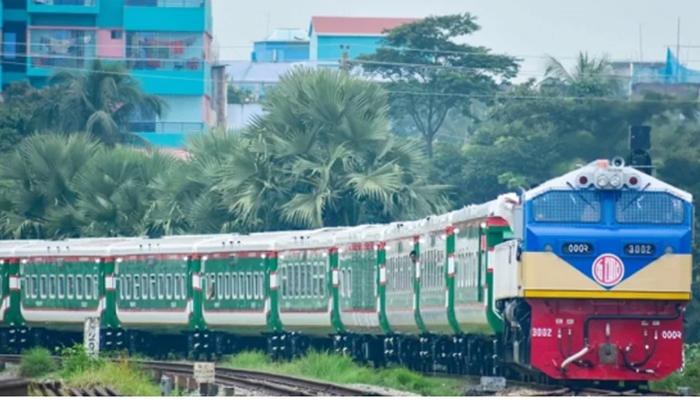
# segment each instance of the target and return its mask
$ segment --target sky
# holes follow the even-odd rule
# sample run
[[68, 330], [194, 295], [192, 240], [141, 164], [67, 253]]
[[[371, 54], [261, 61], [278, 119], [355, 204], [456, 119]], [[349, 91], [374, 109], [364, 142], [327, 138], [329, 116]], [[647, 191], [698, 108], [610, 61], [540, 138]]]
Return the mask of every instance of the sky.
[[[486, 46], [498, 53], [506, 53], [522, 59], [521, 77], [538, 77], [544, 72], [545, 55], [554, 56], [569, 66], [581, 50], [596, 56], [607, 54], [614, 60], [664, 61], [666, 45], [676, 50], [679, 16], [681, 32], [681, 62], [700, 69], [700, 25], [696, 22], [700, 12], [700, 1], [696, 0], [350, 0], [213, 0], [214, 36], [220, 47], [221, 60], [249, 60], [253, 42], [264, 38], [276, 28], [308, 28], [311, 16], [421, 17], [469, 12], [477, 17], [482, 30], [467, 39], [467, 43]], [[641, 52], [640, 47], [640, 25], [641, 29]]]

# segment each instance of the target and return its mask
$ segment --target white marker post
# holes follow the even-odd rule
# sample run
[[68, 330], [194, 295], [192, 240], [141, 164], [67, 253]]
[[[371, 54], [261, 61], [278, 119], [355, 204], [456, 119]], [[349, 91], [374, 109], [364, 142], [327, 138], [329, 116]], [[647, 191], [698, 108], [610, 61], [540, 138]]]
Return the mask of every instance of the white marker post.
[[196, 362], [193, 367], [194, 377], [199, 387], [200, 395], [203, 396], [214, 396], [215, 394], [211, 393], [213, 388], [212, 386], [215, 382], [215, 364], [207, 362]]
[[100, 341], [100, 325], [101, 321], [99, 317], [89, 317], [85, 319], [84, 330], [84, 344], [85, 350], [88, 356], [94, 359], [97, 359], [99, 355]]

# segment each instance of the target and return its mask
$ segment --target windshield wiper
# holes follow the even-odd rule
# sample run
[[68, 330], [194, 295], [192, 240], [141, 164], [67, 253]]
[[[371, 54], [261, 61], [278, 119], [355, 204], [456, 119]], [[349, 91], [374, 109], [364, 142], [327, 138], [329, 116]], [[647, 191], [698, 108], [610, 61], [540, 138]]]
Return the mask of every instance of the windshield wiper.
[[637, 194], [621, 211], [623, 212], [628, 208], [640, 198], [645, 190], [651, 185], [651, 183], [647, 183], [647, 185], [640, 190]]

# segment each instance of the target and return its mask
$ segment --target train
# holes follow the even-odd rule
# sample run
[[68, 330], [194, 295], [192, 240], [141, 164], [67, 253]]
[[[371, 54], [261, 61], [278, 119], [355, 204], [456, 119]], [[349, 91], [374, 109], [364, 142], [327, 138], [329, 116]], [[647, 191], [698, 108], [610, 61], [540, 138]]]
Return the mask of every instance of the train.
[[416, 370], [487, 376], [537, 375], [542, 379], [575, 382], [647, 382], [664, 378], [683, 367], [683, 317], [691, 297], [693, 222], [693, 196], [617, 159], [595, 161], [520, 193], [506, 193], [488, 202], [412, 221], [297, 231], [179, 236], [0, 241], [0, 346], [13, 353], [34, 346], [49, 346], [81, 340], [86, 318], [99, 318], [101, 351], [123, 350], [158, 355], [182, 350], [192, 357], [214, 357], [256, 347], [277, 358], [292, 358], [314, 348], [329, 349], [378, 366], [401, 364]]

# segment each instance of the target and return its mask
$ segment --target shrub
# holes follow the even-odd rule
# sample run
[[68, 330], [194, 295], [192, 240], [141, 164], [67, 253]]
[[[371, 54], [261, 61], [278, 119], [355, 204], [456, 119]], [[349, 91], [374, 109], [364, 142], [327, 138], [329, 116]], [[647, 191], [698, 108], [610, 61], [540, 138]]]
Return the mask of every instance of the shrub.
[[57, 366], [50, 352], [44, 348], [32, 348], [22, 355], [20, 363], [20, 374], [25, 377], [36, 378], [48, 374], [57, 370]]

